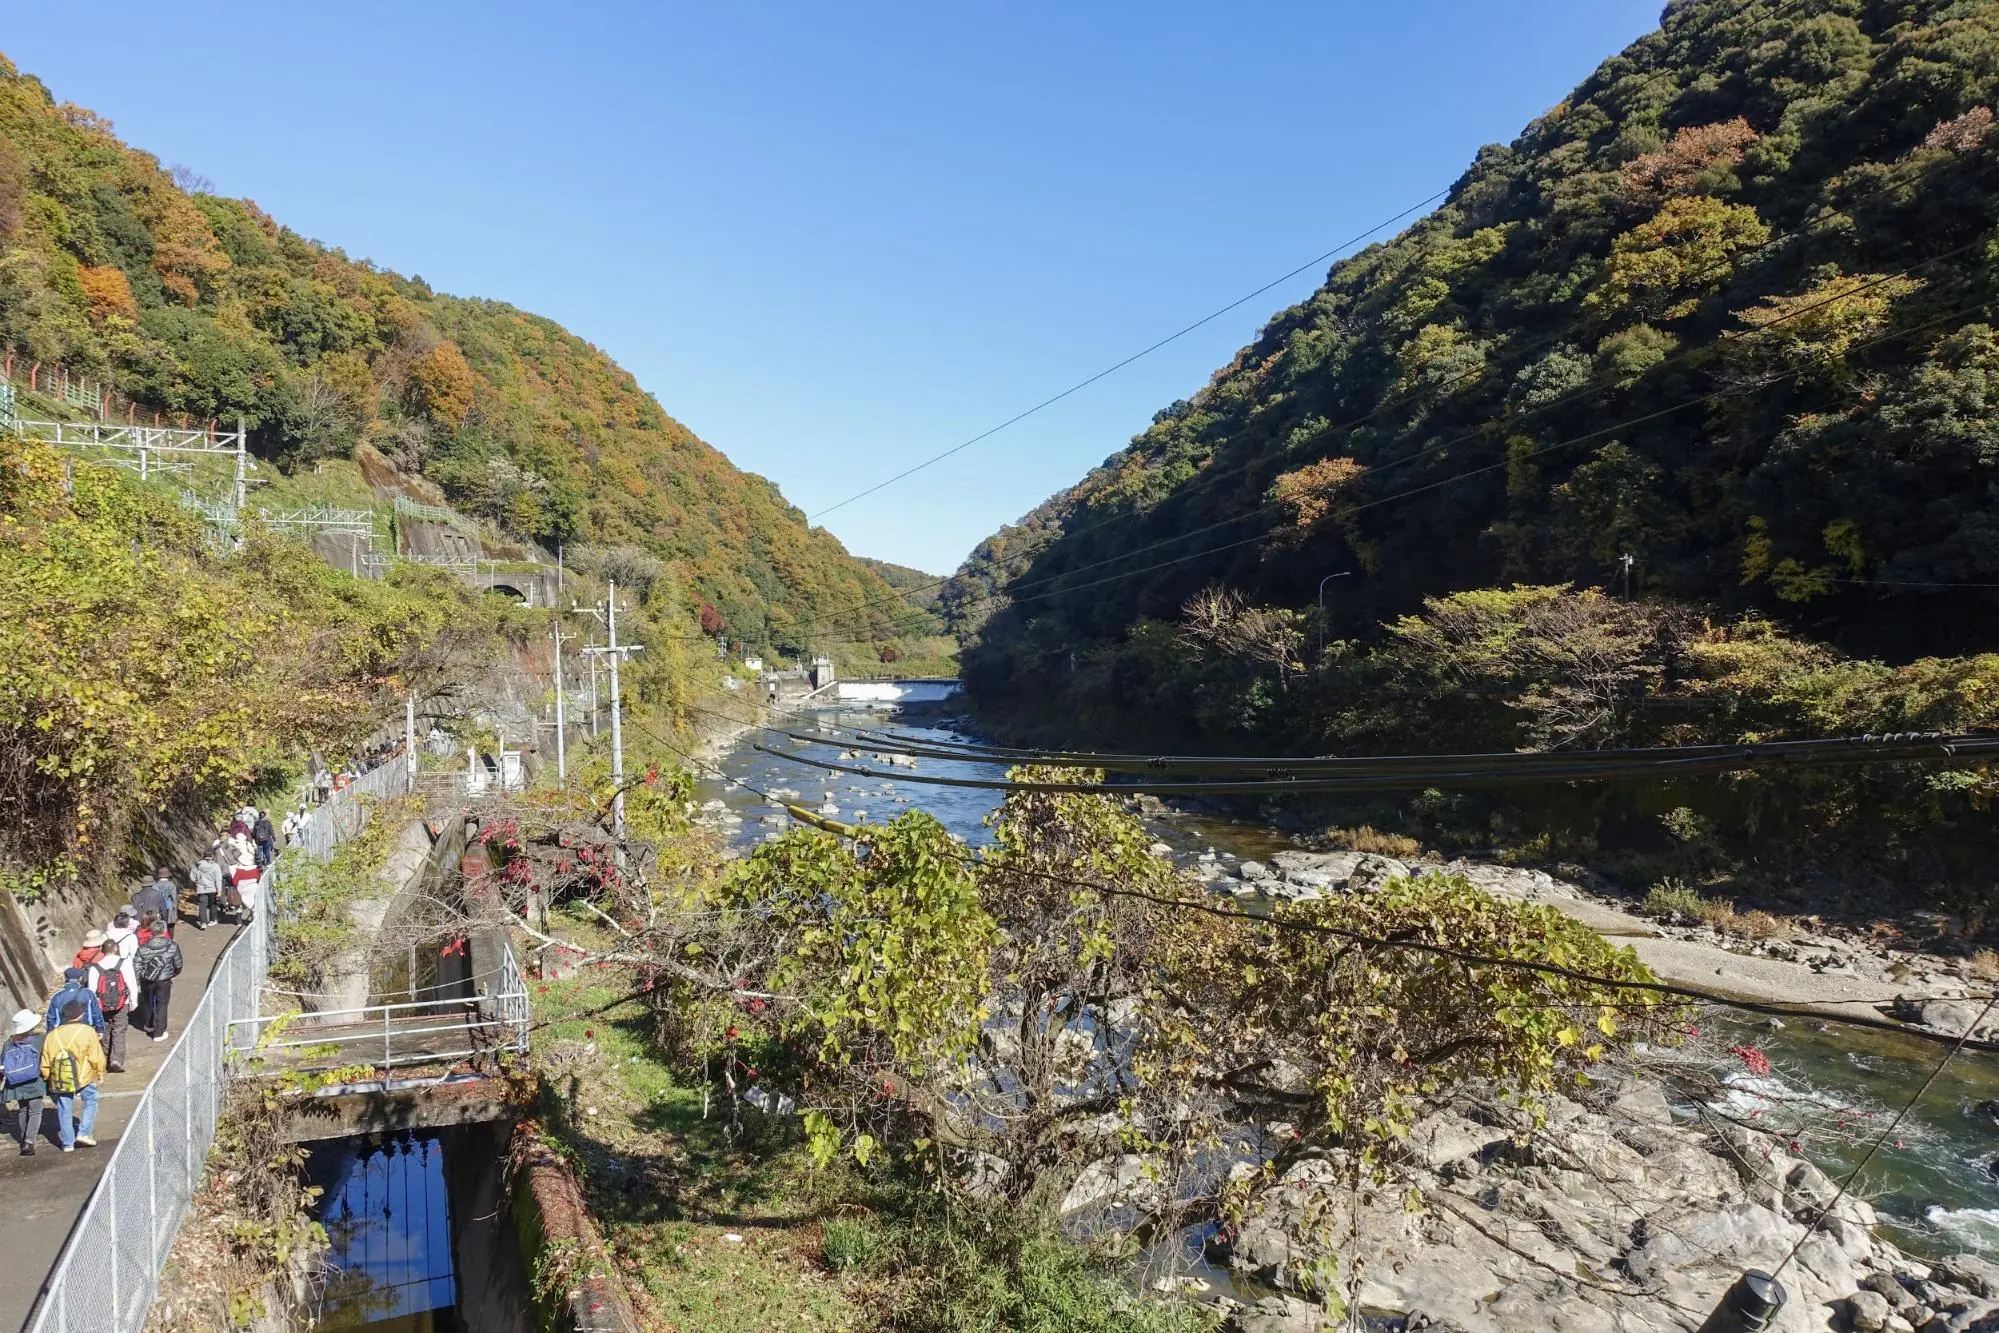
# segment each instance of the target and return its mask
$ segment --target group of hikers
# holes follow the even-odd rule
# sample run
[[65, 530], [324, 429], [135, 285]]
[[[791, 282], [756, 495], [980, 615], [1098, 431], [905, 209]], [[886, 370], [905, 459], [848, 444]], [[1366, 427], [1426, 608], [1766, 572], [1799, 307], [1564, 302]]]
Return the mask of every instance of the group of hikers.
[[124, 1072], [127, 1031], [134, 1027], [155, 1042], [167, 1041], [173, 983], [186, 964], [173, 932], [183, 916], [190, 916], [195, 929], [204, 930], [226, 916], [241, 925], [253, 920], [260, 877], [306, 816], [303, 808], [274, 826], [267, 812], [248, 805], [238, 810], [188, 871], [195, 906], [185, 913], [171, 872], [163, 866], [115, 912], [105, 928], [88, 930], [44, 1012], [23, 1008], [13, 1015], [0, 1057], [1, 1103], [15, 1115], [20, 1155], [34, 1156], [46, 1099], [54, 1104], [57, 1141], [63, 1153], [97, 1145], [93, 1136], [101, 1083], [107, 1074]]
[[[337, 768], [321, 767], [314, 772], [310, 785], [313, 798], [319, 803], [323, 803], [375, 769], [404, 753], [403, 743], [385, 743], [376, 746], [358, 758]], [[305, 810], [302, 805], [298, 815], [303, 816]]]

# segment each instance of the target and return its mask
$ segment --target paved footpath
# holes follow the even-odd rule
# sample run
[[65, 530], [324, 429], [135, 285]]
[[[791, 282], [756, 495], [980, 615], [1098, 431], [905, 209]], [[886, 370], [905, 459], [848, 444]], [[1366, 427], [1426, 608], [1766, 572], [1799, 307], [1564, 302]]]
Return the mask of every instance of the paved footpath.
[[186, 961], [174, 988], [168, 1041], [156, 1042], [135, 1031], [128, 1031], [125, 1072], [108, 1076], [100, 1090], [100, 1105], [94, 1133], [99, 1147], [78, 1146], [74, 1154], [61, 1154], [54, 1138], [54, 1111], [45, 1100], [43, 1134], [33, 1158], [20, 1157], [13, 1141], [13, 1113], [6, 1113], [7, 1136], [0, 1140], [0, 1331], [24, 1328], [46, 1279], [99, 1178], [109, 1154], [131, 1118], [139, 1096], [180, 1037], [182, 1020], [195, 1008], [210, 981], [223, 948], [237, 933], [233, 926], [216, 925], [203, 932], [184, 921], [175, 930]]

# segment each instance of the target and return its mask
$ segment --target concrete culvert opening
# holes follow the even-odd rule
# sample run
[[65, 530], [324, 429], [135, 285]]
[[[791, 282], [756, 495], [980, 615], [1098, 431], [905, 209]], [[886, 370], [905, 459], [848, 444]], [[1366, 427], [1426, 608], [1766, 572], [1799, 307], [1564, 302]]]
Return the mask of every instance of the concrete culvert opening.
[[356, 1136], [313, 1144], [307, 1171], [323, 1191], [318, 1214], [331, 1248], [314, 1308], [315, 1328], [371, 1328], [386, 1333], [530, 1333], [535, 1327], [528, 1277], [503, 1189], [510, 1122], [489, 1123]]

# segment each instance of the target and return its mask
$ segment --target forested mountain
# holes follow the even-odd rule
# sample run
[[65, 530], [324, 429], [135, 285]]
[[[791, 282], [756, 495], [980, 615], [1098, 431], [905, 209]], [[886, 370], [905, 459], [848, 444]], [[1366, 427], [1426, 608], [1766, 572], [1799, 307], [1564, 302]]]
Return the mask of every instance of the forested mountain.
[[931, 611], [936, 608], [940, 586], [944, 582], [937, 577], [911, 567], [860, 556], [860, 562], [902, 596], [912, 609]]
[[136, 403], [199, 420], [247, 418], [254, 450], [287, 469], [351, 452], [362, 440], [441, 486], [452, 504], [526, 540], [637, 546], [675, 574], [654, 584], [691, 613], [706, 599], [725, 617], [731, 633], [752, 642], [805, 647], [796, 625], [824, 624], [836, 612], [854, 638], [890, 637], [896, 608], [887, 587], [760, 477], [742, 472], [670, 416], [606, 355], [550, 321], [497, 302], [452, 297], [296, 234], [247, 200], [221, 198], [120, 140], [95, 113], [55, 101], [44, 86], [0, 58], [0, 340], [23, 357], [106, 378]]
[[1148, 620], [1178, 621], [1196, 591], [1223, 584], [1252, 603], [1309, 609], [1325, 575], [1353, 571], [1326, 589], [1331, 637], [1366, 633], [1436, 593], [1512, 583], [1607, 585], [1655, 596], [1732, 614], [1752, 610], [1847, 649], [1900, 657], [1990, 644], [1999, 597], [1999, 265], [1998, 5], [1967, 0], [1695, 0], [1668, 6], [1661, 27], [1611, 59], [1510, 145], [1484, 148], [1441, 208], [1394, 239], [1337, 264], [1312, 298], [1278, 314], [1234, 360], [1078, 484], [980, 548], [943, 596], [961, 627], [999, 608], [967, 662], [968, 679], [990, 700], [1082, 647], [1113, 651]]
[[[1338, 265], [1311, 299], [1278, 314], [1232, 362], [1077, 484], [980, 546], [943, 592], [971, 699], [990, 724], [1039, 738], [1298, 753], [1580, 748], [1999, 726], [1999, 199], [1999, 5], [1973, 0], [1688, 0], [1508, 145], [1485, 148], [1432, 216]], [[1989, 910], [1993, 772], [1883, 769], [1373, 798], [1321, 811], [1336, 821], [1385, 820], [1439, 842], [1596, 857], [1616, 845], [1700, 876], [1755, 866], [1788, 884], [1810, 862], [1959, 884]]]

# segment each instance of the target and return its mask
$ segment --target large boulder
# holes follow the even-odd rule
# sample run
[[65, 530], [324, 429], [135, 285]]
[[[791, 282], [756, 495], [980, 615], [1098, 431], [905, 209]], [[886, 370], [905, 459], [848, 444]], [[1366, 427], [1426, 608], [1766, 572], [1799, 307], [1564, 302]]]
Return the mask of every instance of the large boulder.
[[1254, 1305], [1233, 1310], [1225, 1327], [1239, 1333], [1316, 1333], [1324, 1327], [1324, 1312], [1321, 1306], [1287, 1295], [1275, 1295], [1258, 1300]]
[[1952, 1036], [1961, 1036], [1969, 1032], [1974, 1039], [1985, 1039], [1999, 1033], [1999, 1006], [1994, 1006], [1989, 1016], [1986, 1007], [1970, 1000], [1938, 1000], [1922, 1002], [1917, 1020], [1923, 1025]]
[[1848, 1317], [1851, 1327], [1859, 1333], [1881, 1333], [1892, 1311], [1888, 1299], [1875, 1291], [1863, 1289], [1848, 1297], [1846, 1302]]
[[1948, 1283], [1987, 1298], [1999, 1298], [1999, 1264], [1973, 1254], [1961, 1253], [1938, 1260], [1934, 1266], [1936, 1276]]

